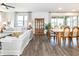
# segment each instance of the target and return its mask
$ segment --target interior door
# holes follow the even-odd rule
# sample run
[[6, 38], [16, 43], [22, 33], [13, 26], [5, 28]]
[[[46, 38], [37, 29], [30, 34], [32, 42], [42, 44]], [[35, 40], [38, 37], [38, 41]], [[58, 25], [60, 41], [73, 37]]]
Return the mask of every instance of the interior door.
[[35, 18], [35, 34], [38, 35], [44, 35], [44, 18]]

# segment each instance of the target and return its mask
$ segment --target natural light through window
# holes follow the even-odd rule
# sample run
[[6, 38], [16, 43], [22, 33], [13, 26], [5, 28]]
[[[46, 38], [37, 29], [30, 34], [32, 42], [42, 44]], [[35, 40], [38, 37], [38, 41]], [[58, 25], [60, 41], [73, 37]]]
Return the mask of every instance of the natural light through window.
[[64, 26], [69, 26], [71, 28], [75, 27], [73, 26], [78, 26], [79, 24], [78, 25], [79, 19], [79, 17], [77, 16], [65, 16], [63, 17], [52, 17], [51, 22], [52, 27], [54, 28], [55, 27], [59, 27], [57, 28]]
[[52, 28], [53, 27], [57, 27], [65, 25], [64, 24], [64, 18], [62, 17], [58, 17], [56, 18], [57, 17], [51, 19]]
[[17, 19], [17, 26], [23, 26], [23, 16], [18, 16]]
[[17, 16], [17, 19], [16, 26], [21, 27], [26, 26], [27, 28], [27, 22], [28, 16]]
[[73, 18], [71, 15], [69, 18], [68, 16], [66, 20], [67, 20], [66, 24], [67, 22], [67, 26], [73, 27], [78, 25], [77, 20], [78, 22], [78, 20], [77, 16], [73, 16]]

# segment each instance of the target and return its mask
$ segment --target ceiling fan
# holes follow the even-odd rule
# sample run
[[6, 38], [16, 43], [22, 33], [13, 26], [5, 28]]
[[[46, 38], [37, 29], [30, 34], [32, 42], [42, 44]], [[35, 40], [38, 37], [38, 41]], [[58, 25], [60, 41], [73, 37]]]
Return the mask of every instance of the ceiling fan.
[[0, 5], [5, 6], [6, 9], [12, 8], [16, 8], [13, 6], [11, 6], [3, 3]]

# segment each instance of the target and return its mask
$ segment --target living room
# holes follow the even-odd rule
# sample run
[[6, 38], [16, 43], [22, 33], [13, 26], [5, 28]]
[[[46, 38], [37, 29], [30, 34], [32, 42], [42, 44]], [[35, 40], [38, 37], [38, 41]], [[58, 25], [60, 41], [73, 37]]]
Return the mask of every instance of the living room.
[[[69, 55], [69, 56], [72, 55], [79, 55], [78, 49], [79, 45], [79, 39], [78, 41], [79, 37], [78, 35], [79, 33], [79, 28], [77, 31], [77, 29], [79, 26], [79, 8], [77, 7], [79, 4], [77, 3], [0, 3], [0, 55], [18, 55], [25, 56], [29, 55], [33, 56], [37, 55], [40, 56], [40, 55], [44, 56], [48, 55], [47, 56], [53, 55], [57, 56], [56, 55], [60, 56]], [[65, 28], [67, 28], [67, 32], [65, 32]], [[73, 51], [74, 52], [69, 52], [69, 51]], [[75, 26], [75, 31], [74, 29]], [[75, 38], [77, 39], [72, 39]], [[77, 53], [72, 53], [75, 52]], [[65, 35], [66, 33], [66, 37]], [[52, 34], [54, 35], [51, 35]]]

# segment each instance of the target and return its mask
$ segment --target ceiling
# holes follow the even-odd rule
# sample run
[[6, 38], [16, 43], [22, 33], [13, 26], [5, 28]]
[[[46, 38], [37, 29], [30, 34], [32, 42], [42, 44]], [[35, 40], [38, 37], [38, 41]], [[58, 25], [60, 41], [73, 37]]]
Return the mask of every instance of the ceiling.
[[2, 10], [7, 11], [5, 10], [9, 11], [13, 11], [24, 12], [79, 12], [79, 3], [7, 3], [7, 5], [10, 5], [15, 7], [15, 9], [10, 8], [9, 10], [8, 8], [8, 10], [4, 8], [0, 5], [0, 10]]

